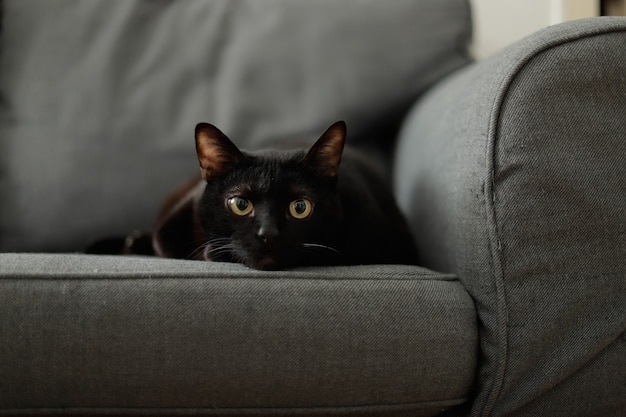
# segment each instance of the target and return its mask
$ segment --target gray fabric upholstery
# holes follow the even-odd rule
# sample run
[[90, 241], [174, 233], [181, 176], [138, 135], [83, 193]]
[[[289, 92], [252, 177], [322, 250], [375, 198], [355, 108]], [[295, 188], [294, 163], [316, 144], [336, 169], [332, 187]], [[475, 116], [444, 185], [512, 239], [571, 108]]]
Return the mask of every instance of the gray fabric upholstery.
[[158, 259], [52, 254], [5, 253], [24, 251], [78, 251], [94, 239], [152, 227], [161, 202], [180, 183], [198, 172], [192, 131], [198, 121], [215, 123], [241, 147], [250, 149], [292, 140], [313, 142], [330, 123], [343, 118], [348, 124], [352, 144], [390, 148], [395, 137], [382, 127], [393, 126], [421, 93], [436, 81], [470, 61], [466, 53], [471, 30], [468, 0], [398, 0], [391, 5], [377, 0], [194, 0], [171, 2], [148, 0], [0, 0], [4, 8], [0, 37], [0, 239], [0, 291], [0, 415], [278, 415], [431, 416], [446, 410], [455, 412], [471, 403], [478, 351], [476, 316], [473, 301], [455, 276], [401, 265], [306, 269], [272, 273], [255, 272], [239, 265]]
[[[397, 149], [395, 189], [414, 231], [424, 267], [370, 266], [260, 273], [237, 265], [156, 259], [0, 253], [0, 414], [321, 415], [419, 416], [436, 414], [464, 402], [475, 416], [626, 416], [626, 140], [626, 17], [577, 21], [548, 28], [446, 79], [421, 98], [408, 118]], [[6, 0], [2, 35], [0, 140], [0, 251], [74, 249], [101, 233], [125, 233], [136, 227], [150, 227], [157, 203], [177, 183], [196, 170], [189, 130], [198, 119], [215, 122], [245, 148], [314, 136], [335, 118], [346, 118], [358, 143], [371, 125], [393, 113], [397, 115], [430, 84], [463, 63], [469, 27], [468, 2], [433, 0], [400, 1], [393, 8], [376, 1], [361, 2], [358, 14], [352, 1], [221, 1], [203, 2]], [[284, 37], [285, 32], [310, 35]]]
[[[466, 47], [470, 35], [469, 2], [456, 0], [397, 0], [392, 7], [377, 0], [196, 0], [173, 2], [146, 0], [5, 0], [0, 65], [0, 202], [0, 251], [77, 251], [106, 234], [124, 235], [135, 229], [150, 229], [165, 195], [199, 170], [193, 143], [193, 126], [202, 120], [215, 124], [243, 148], [254, 148], [287, 140], [313, 142], [333, 121], [347, 120], [351, 142], [363, 140], [370, 129], [390, 117], [398, 118], [427, 86], [467, 62]], [[380, 143], [394, 138], [379, 136]]]
[[410, 114], [398, 147], [396, 190], [404, 209], [409, 213], [424, 266], [457, 274], [477, 303], [482, 357], [474, 416], [626, 416], [626, 77], [626, 18], [596, 18], [549, 27], [508, 48], [496, 56], [459, 72], [431, 91]]
[[432, 415], [467, 400], [474, 378], [477, 349], [477, 334], [473, 301], [454, 276], [406, 266], [372, 266], [333, 268], [311, 268], [294, 271], [263, 273], [237, 265], [175, 260], [73, 255], [0, 254], [0, 414], [29, 410], [40, 413], [44, 409], [60, 412], [65, 407], [79, 412], [122, 412], [129, 410], [169, 414], [197, 408], [196, 412], [213, 415], [293, 413], [326, 415], [332, 412], [354, 415]]

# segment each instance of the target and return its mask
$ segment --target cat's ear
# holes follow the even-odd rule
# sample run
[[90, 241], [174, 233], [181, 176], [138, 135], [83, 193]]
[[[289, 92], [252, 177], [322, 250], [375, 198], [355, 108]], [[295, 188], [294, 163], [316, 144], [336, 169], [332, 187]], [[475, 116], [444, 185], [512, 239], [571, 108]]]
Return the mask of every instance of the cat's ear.
[[195, 136], [197, 156], [200, 164], [202, 177], [206, 180], [217, 174], [224, 172], [231, 165], [235, 164], [245, 158], [239, 149], [231, 142], [229, 138], [213, 125], [206, 123], [199, 123], [195, 129]]
[[338, 169], [340, 163], [346, 136], [346, 124], [342, 121], [338, 121], [329, 127], [316, 142], [307, 153], [303, 161], [307, 165], [314, 168], [320, 174], [327, 177], [337, 177]]

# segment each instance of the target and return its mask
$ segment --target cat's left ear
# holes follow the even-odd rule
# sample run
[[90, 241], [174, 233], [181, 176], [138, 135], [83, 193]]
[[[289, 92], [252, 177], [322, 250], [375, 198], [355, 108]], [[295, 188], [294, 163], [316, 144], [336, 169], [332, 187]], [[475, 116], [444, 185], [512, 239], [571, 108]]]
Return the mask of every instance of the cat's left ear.
[[323, 176], [332, 178], [337, 176], [339, 164], [340, 164], [346, 136], [346, 124], [342, 121], [338, 121], [329, 127], [309, 150], [303, 161], [307, 165], [312, 167]]
[[201, 167], [202, 178], [206, 180], [217, 174], [224, 172], [229, 166], [238, 162], [245, 158], [245, 157], [233, 142], [216, 127], [207, 123], [199, 123], [195, 129], [195, 136], [197, 156]]

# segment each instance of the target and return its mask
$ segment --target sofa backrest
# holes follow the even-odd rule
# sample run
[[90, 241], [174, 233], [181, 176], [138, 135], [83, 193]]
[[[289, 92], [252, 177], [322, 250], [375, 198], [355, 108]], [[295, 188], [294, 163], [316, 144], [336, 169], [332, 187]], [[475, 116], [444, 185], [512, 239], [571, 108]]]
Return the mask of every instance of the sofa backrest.
[[199, 172], [193, 142], [194, 124], [205, 120], [218, 126], [241, 147], [251, 149], [287, 140], [313, 141], [332, 121], [347, 120], [353, 142], [390, 115], [400, 116], [420, 93], [435, 81], [468, 61], [467, 46], [471, 31], [468, 1], [454, 0], [397, 0], [390, 4], [376, 0], [277, 0], [229, 0], [162, 2], [147, 0], [5, 0], [1, 34], [0, 177], [0, 251], [74, 251], [105, 235], [124, 235], [134, 229], [150, 229], [164, 197], [183, 181]]

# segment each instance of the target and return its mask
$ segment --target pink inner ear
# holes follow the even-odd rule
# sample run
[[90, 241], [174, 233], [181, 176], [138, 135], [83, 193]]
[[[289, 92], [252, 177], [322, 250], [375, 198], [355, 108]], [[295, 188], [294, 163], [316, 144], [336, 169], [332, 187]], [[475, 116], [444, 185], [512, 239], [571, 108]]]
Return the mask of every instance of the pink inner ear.
[[198, 158], [201, 168], [202, 178], [207, 179], [213, 175], [222, 171], [227, 168], [227, 165], [236, 163], [245, 158], [241, 152], [219, 129], [212, 125], [205, 123], [200, 123], [196, 126], [195, 133], [196, 149]]
[[330, 142], [324, 144], [319, 150], [318, 158], [318, 163], [321, 169], [323, 169], [325, 175], [330, 176], [336, 176], [338, 172], [338, 167], [340, 163], [343, 146], [342, 146], [336, 142]]
[[327, 160], [331, 164], [338, 166], [340, 162], [343, 150], [344, 144], [344, 132], [335, 129], [329, 133], [330, 135], [327, 141], [322, 148], [321, 151], [323, 155]]
[[219, 171], [222, 165], [224, 157], [223, 153], [220, 149], [219, 145], [215, 139], [209, 136], [207, 132], [203, 131], [199, 131], [196, 137], [196, 146], [197, 154], [200, 165], [203, 178], [205, 179], [214, 173]]
[[313, 146], [305, 157], [304, 161], [315, 168], [318, 172], [325, 176], [334, 177], [337, 175], [340, 162], [344, 146], [346, 131], [346, 127], [344, 122], [337, 122], [329, 127]]

